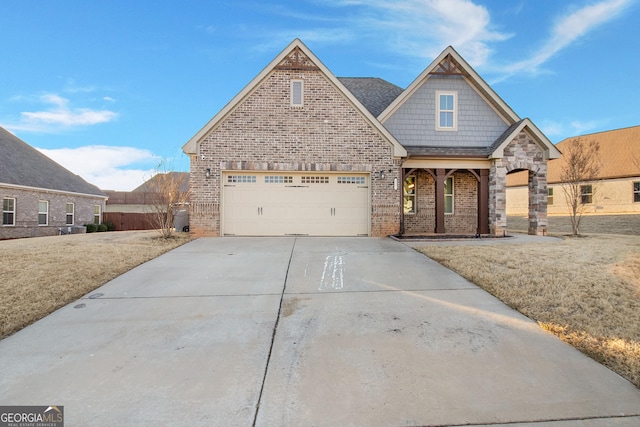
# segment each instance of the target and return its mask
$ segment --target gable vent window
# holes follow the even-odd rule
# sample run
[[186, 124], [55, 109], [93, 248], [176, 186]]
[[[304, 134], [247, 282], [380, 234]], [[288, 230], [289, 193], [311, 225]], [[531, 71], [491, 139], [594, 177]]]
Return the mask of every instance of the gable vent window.
[[457, 92], [444, 92], [436, 91], [436, 130], [447, 131], [453, 131], [457, 130]]
[[304, 82], [301, 80], [291, 80], [291, 107], [303, 107], [304, 103]]

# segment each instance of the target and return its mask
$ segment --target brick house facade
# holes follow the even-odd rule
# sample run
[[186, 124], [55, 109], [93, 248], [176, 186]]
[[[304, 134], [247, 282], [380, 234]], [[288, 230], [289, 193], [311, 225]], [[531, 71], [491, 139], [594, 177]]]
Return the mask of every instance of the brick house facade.
[[[406, 91], [378, 79], [337, 79], [301, 41], [295, 40], [195, 135], [182, 149], [190, 156], [190, 231], [197, 235], [280, 235], [284, 234], [385, 236], [402, 233], [498, 234], [502, 231], [500, 194], [504, 192], [503, 171], [514, 167], [509, 148], [523, 137], [541, 149], [544, 160], [555, 153], [552, 145], [528, 119], [520, 120], [481, 80], [453, 49], [449, 48]], [[441, 90], [456, 91], [459, 110], [456, 132], [435, 132], [432, 124], [423, 125], [414, 115], [436, 121], [435, 94]], [[416, 177], [415, 213], [405, 213], [405, 183], [408, 176]], [[522, 150], [517, 148], [518, 168], [538, 167], [533, 159], [520, 160]], [[447, 75], [438, 70], [453, 62], [464, 72]], [[477, 107], [488, 95], [494, 97], [503, 114], [496, 113], [496, 105]], [[452, 193], [445, 194], [439, 189], [447, 182], [456, 186]], [[540, 212], [538, 224], [544, 225], [545, 214]], [[464, 111], [474, 112], [468, 119]], [[326, 221], [327, 227], [317, 225]]]
[[2, 221], [0, 225], [0, 239], [47, 236], [72, 233], [84, 231], [85, 223], [101, 223], [107, 196], [100, 190], [64, 168], [4, 129], [0, 127], [0, 198], [2, 202]]

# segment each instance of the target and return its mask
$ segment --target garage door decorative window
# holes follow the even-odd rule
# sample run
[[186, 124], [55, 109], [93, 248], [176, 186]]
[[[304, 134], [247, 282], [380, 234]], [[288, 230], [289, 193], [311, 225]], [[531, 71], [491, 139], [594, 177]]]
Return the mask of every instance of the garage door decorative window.
[[279, 184], [286, 184], [293, 183], [293, 177], [291, 176], [280, 176], [273, 175], [269, 176], [265, 176], [264, 178], [264, 182], [268, 184], [270, 183]]
[[302, 176], [302, 183], [305, 184], [329, 184], [329, 177], [327, 176]]
[[256, 176], [254, 175], [230, 175], [229, 174], [227, 183], [255, 183], [256, 181]]
[[337, 183], [340, 184], [365, 184], [365, 177], [359, 176], [349, 176], [345, 177], [338, 177], [337, 179]]

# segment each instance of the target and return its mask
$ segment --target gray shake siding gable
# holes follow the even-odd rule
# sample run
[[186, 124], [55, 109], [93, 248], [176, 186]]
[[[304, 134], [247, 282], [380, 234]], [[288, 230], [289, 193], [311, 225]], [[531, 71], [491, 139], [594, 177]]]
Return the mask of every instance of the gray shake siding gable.
[[[509, 126], [461, 76], [444, 78], [437, 76], [432, 76], [404, 103], [383, 123], [403, 145], [414, 146], [482, 147], [490, 146]], [[455, 91], [458, 95], [458, 130], [454, 132], [444, 131], [436, 131], [436, 101], [435, 96], [437, 91]]]

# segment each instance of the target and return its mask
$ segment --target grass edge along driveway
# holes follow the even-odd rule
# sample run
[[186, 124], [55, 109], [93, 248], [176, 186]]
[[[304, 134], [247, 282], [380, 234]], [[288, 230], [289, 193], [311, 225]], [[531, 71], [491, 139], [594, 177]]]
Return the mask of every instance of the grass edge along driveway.
[[556, 243], [509, 244], [505, 243], [477, 246], [469, 245], [453, 246], [435, 245], [419, 248], [420, 252], [456, 272], [538, 323], [542, 327], [640, 387], [640, 237], [620, 235], [590, 235], [576, 238], [564, 238]]

